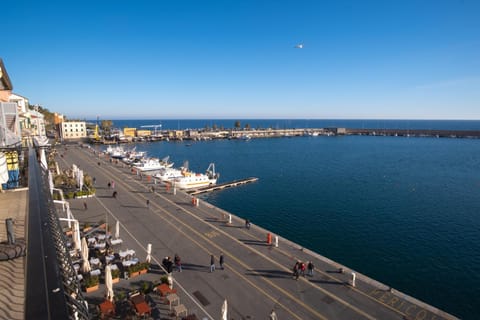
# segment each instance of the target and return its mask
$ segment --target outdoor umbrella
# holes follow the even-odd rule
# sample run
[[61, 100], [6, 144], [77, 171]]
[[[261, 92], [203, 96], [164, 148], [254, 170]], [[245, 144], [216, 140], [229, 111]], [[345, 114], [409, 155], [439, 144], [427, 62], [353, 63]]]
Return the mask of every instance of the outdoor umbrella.
[[221, 319], [224, 320], [228, 320], [227, 311], [228, 309], [227, 304], [227, 300], [225, 299], [223, 304], [222, 306], [222, 310], [221, 315], [222, 313]]
[[146, 260], [149, 264], [151, 260], [151, 252], [152, 246], [153, 245], [149, 244], [147, 246], [147, 255]]
[[119, 222], [117, 219], [116, 223], [115, 232], [115, 238], [118, 239], [120, 235], [119, 236], [120, 229]]
[[89, 250], [86, 239], [85, 237], [82, 238], [81, 249], [81, 254], [83, 262], [82, 265], [82, 271], [83, 273], [87, 273], [90, 272], [91, 269], [90, 264], [88, 260], [89, 256]]
[[113, 301], [114, 294], [113, 289], [112, 278], [111, 269], [109, 265], [108, 264], [105, 268], [105, 280], [106, 296], [108, 300]]
[[72, 236], [73, 248], [76, 250], [80, 250], [81, 246], [79, 232], [78, 221], [74, 221]]

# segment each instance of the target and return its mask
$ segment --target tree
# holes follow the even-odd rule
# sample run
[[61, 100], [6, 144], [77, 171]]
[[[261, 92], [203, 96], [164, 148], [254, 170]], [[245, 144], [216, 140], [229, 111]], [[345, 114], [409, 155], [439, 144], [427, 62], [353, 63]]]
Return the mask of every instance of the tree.
[[234, 124], [235, 129], [237, 129], [237, 130], [241, 128], [241, 122], [238, 120], [236, 120]]
[[250, 130], [251, 126], [250, 128], [250, 124], [246, 123], [248, 124], [245, 124], [245, 128], [246, 130]]

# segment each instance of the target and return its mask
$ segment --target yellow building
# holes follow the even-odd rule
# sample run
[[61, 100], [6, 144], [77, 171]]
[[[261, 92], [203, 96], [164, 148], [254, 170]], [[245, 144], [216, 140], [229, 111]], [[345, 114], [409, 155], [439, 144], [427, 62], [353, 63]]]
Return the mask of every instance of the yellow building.
[[137, 130], [137, 137], [142, 137], [151, 136], [151, 130]]
[[124, 127], [123, 132], [126, 137], [135, 137], [136, 135], [136, 128], [125, 128]]

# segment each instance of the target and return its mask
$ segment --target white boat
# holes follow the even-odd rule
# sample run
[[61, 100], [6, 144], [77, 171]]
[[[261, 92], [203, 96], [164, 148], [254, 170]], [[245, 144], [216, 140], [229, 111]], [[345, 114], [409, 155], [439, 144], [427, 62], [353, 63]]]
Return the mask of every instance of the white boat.
[[126, 153], [123, 147], [119, 146], [111, 147], [113, 146], [108, 146], [107, 150], [106, 148], [106, 153], [110, 155], [113, 158], [121, 159], [125, 157]]
[[144, 151], [136, 151], [136, 150], [135, 146], [134, 148], [128, 151], [127, 150], [125, 156], [123, 159], [124, 162], [129, 164], [133, 164], [136, 160], [136, 162], [141, 162], [142, 159], [146, 157], [146, 152]]
[[174, 179], [175, 186], [181, 189], [194, 189], [208, 186], [215, 185], [219, 176], [219, 174], [215, 172], [215, 164], [211, 163], [204, 174], [199, 173], [195, 173], [191, 171], [186, 170], [182, 171], [182, 176]]
[[172, 168], [164, 168], [154, 175], [154, 177], [158, 178], [162, 181], [166, 182], [167, 181], [171, 181], [175, 179], [183, 176], [183, 171], [182, 169]]
[[169, 162], [169, 157], [167, 157], [161, 160], [157, 158], [150, 158], [144, 159], [137, 163], [133, 163], [133, 167], [143, 172], [147, 171], [162, 170], [160, 169], [171, 168], [173, 165], [173, 163]]

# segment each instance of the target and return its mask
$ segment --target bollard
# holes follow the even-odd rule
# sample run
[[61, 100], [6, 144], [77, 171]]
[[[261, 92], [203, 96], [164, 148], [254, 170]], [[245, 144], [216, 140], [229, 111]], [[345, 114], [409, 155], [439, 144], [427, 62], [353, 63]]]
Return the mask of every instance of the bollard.
[[198, 198], [194, 199], [196, 200], [196, 204], [195, 202], [196, 207], [199, 207], [199, 199]]
[[278, 247], [279, 246], [278, 241], [279, 241], [278, 236], [275, 236], [275, 247]]
[[351, 283], [352, 287], [355, 287], [356, 274], [353, 272], [351, 273], [352, 277], [352, 285]]
[[15, 239], [14, 228], [13, 223], [14, 223], [12, 218], [9, 218], [5, 220], [6, 225], [7, 235], [8, 244], [15, 244]]
[[271, 245], [272, 241], [272, 237], [271, 233], [267, 233], [267, 244], [270, 245]]
[[232, 216], [230, 213], [229, 216], [228, 223], [231, 224], [232, 224]]

